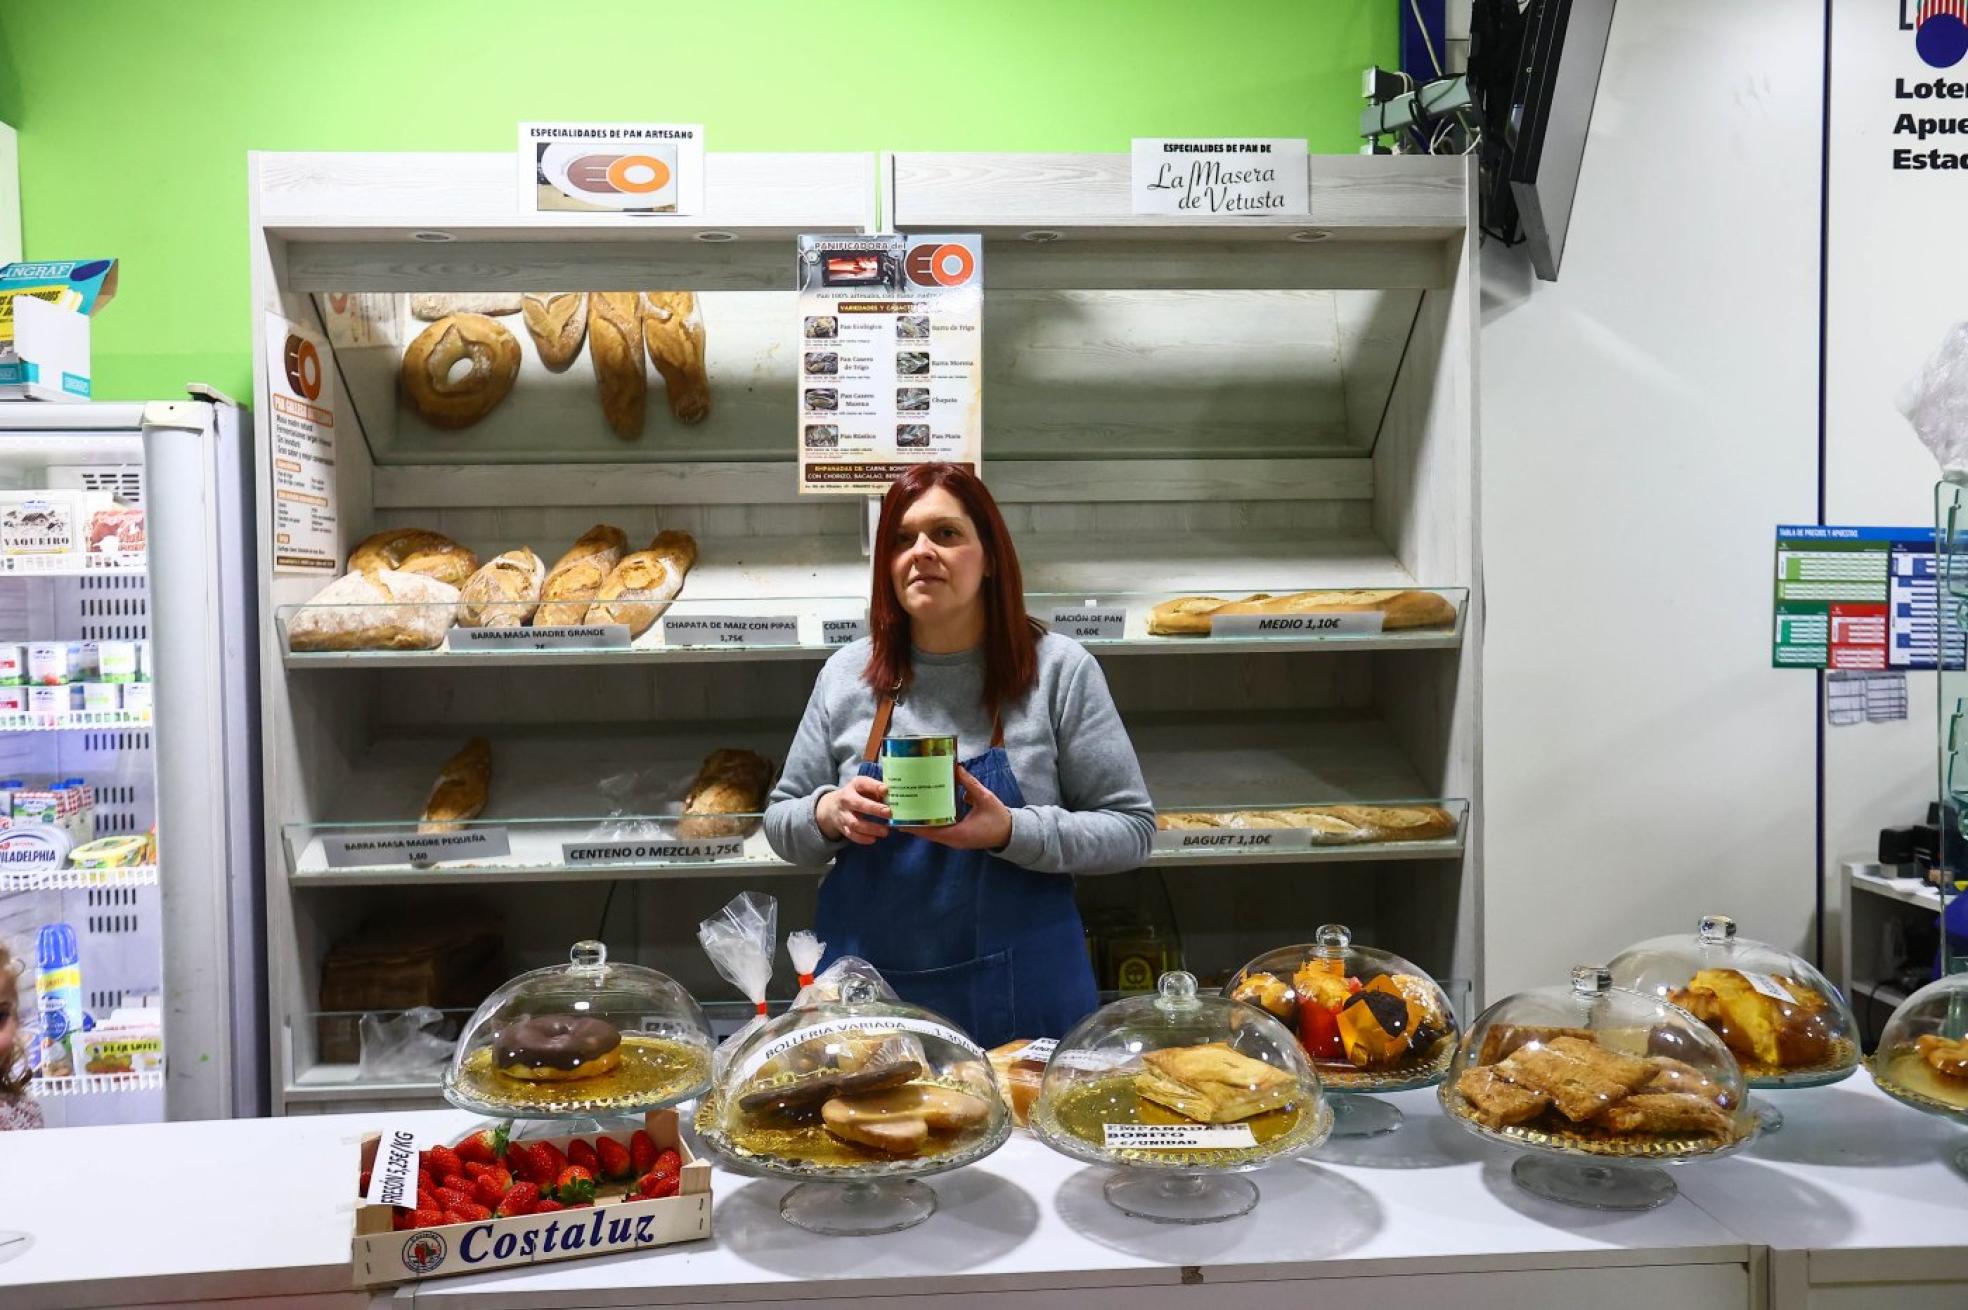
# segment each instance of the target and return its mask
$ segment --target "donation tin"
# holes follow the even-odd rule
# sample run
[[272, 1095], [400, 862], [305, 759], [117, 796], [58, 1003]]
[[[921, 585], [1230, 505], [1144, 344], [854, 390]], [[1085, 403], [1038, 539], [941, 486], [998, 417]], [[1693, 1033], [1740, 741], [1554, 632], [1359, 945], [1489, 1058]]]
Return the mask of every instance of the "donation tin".
[[891, 824], [905, 826], [947, 826], [957, 822], [955, 772], [958, 739], [953, 735], [927, 735], [923, 736], [888, 736], [883, 739], [880, 762], [881, 776], [887, 787], [886, 803], [891, 811]]

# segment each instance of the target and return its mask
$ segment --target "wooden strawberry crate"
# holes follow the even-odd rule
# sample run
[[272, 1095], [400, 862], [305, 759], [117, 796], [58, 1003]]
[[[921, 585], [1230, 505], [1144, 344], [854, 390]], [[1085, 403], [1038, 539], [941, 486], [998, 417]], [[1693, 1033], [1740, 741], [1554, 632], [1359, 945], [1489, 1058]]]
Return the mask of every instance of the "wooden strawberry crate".
[[[393, 1231], [394, 1208], [357, 1202], [352, 1251], [354, 1286], [368, 1288], [482, 1272], [488, 1270], [639, 1249], [706, 1238], [711, 1235], [711, 1165], [695, 1157], [681, 1135], [674, 1109], [647, 1113], [644, 1127], [660, 1149], [674, 1149], [682, 1159], [677, 1195], [651, 1200], [630, 1195], [637, 1183], [601, 1183], [593, 1207], [403, 1231]], [[369, 1133], [361, 1144], [359, 1171], [373, 1168], [381, 1135]], [[543, 1139], [564, 1151], [577, 1134]]]

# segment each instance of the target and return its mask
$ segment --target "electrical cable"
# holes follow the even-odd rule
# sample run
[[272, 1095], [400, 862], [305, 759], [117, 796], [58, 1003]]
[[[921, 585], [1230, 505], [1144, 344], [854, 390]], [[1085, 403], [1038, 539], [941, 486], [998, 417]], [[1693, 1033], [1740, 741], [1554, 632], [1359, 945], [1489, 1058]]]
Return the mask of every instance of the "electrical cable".
[[1440, 59], [1436, 53], [1433, 41], [1419, 8], [1419, 0], [1409, 0], [1410, 9], [1427, 51], [1436, 77], [1442, 77], [1444, 72]]

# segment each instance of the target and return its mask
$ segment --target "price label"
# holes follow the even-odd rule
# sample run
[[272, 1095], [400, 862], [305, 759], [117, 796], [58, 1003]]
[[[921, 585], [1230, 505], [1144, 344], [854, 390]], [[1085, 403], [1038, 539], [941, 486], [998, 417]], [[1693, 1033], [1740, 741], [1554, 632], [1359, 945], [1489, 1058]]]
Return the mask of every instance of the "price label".
[[1013, 1062], [1028, 1061], [1044, 1064], [1050, 1061], [1058, 1044], [1058, 1039], [1045, 1038], [1033, 1040], [1014, 1054], [1012, 1058]]
[[730, 860], [743, 856], [745, 839], [741, 834], [697, 840], [676, 840], [657, 838], [644, 840], [563, 844], [562, 862], [569, 867], [589, 865]]
[[1103, 607], [1090, 604], [1083, 606], [1052, 606], [1046, 617], [1051, 631], [1078, 640], [1119, 640], [1124, 637], [1128, 610], [1124, 607]]
[[466, 831], [427, 834], [411, 832], [378, 833], [355, 836], [325, 836], [322, 841], [329, 869], [408, 864], [415, 865], [503, 857], [511, 854], [508, 834], [505, 828], [486, 828]]
[[446, 632], [446, 650], [455, 653], [479, 653], [498, 650], [594, 650], [627, 649], [631, 643], [628, 626], [619, 624], [585, 626], [507, 627], [492, 628], [454, 627]]
[[407, 1125], [386, 1126], [380, 1136], [370, 1175], [370, 1184], [364, 1198], [368, 1204], [415, 1208], [420, 1153], [430, 1145], [432, 1139]]
[[1307, 637], [1376, 634], [1383, 632], [1385, 614], [1379, 611], [1349, 613], [1286, 615], [1245, 614], [1212, 616], [1210, 633], [1211, 637]]
[[1164, 1125], [1107, 1123], [1103, 1125], [1104, 1146], [1111, 1148], [1195, 1150], [1251, 1148], [1256, 1145], [1252, 1128], [1247, 1124], [1211, 1125]]
[[798, 645], [799, 639], [797, 619], [792, 616], [732, 616], [701, 615], [663, 619], [663, 644], [670, 646], [743, 646]]
[[1203, 852], [1304, 851], [1312, 846], [1314, 833], [1308, 829], [1246, 829], [1213, 828], [1190, 830], [1156, 831], [1152, 848], [1157, 851]]
[[1741, 974], [1758, 993], [1787, 1005], [1796, 1006], [1796, 997], [1773, 976], [1765, 973], [1740, 970]]
[[822, 621], [823, 643], [828, 647], [844, 646], [869, 635], [867, 618], [831, 619]]

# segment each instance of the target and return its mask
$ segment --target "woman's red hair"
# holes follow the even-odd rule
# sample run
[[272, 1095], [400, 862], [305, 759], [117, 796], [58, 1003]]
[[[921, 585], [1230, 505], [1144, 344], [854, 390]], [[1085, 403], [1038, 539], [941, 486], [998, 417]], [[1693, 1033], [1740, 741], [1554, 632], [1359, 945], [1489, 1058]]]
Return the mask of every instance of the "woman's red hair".
[[986, 558], [986, 573], [980, 593], [985, 609], [984, 646], [985, 664], [983, 699], [993, 717], [1028, 694], [1037, 681], [1037, 641], [1046, 629], [1025, 613], [1022, 573], [1014, 545], [995, 501], [982, 481], [965, 468], [948, 462], [915, 465], [893, 482], [884, 497], [875, 539], [870, 612], [871, 655], [864, 678], [879, 695], [907, 682], [912, 677], [910, 620], [895, 594], [890, 569], [903, 514], [931, 488], [942, 488], [957, 499], [977, 530]]

